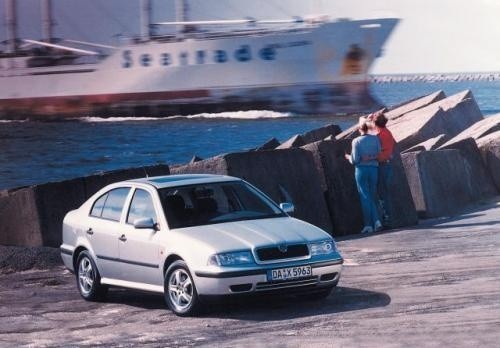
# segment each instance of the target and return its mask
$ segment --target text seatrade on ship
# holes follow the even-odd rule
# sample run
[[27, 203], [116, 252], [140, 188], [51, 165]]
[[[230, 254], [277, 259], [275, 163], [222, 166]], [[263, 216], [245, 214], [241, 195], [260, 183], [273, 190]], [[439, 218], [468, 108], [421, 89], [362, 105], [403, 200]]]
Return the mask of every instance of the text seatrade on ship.
[[142, 53], [135, 57], [132, 50], [126, 50], [122, 51], [122, 68], [130, 68], [137, 64], [144, 67], [149, 67], [154, 65], [167, 66], [176, 64], [179, 65], [189, 65], [190, 59], [194, 59], [194, 64], [226, 63], [231, 60], [242, 62], [247, 62], [255, 59], [254, 54], [256, 50], [258, 59], [269, 61], [276, 60], [277, 50], [281, 48], [293, 47], [310, 45], [311, 41], [297, 41], [293, 42], [272, 44], [265, 46], [258, 50], [253, 49], [250, 45], [242, 45], [238, 47], [233, 51], [219, 49], [213, 50], [195, 50], [194, 52], [182, 51], [175, 55], [167, 52], [161, 53], [157, 56], [147, 53]]

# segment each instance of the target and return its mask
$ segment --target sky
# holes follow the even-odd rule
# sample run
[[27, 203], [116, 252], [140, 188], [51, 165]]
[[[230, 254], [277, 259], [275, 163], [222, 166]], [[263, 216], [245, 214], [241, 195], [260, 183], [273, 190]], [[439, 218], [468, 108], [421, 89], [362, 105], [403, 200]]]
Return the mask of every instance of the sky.
[[[395, 17], [402, 19], [385, 45], [384, 56], [376, 61], [371, 72], [375, 74], [478, 72], [500, 71], [500, 0], [229, 0], [189, 0], [192, 20], [229, 19], [240, 19], [248, 16], [260, 19], [278, 19], [289, 18], [295, 15], [327, 14], [334, 18], [349, 18], [353, 19]], [[56, 23], [55, 32], [56, 36], [70, 39], [117, 44], [119, 35], [132, 36], [139, 32], [139, 0], [53, 0]], [[24, 38], [40, 39], [39, 0], [17, 0], [18, 4], [20, 36]], [[154, 21], [174, 20], [174, 0], [153, 0]], [[4, 4], [0, 7], [1, 41], [6, 39]]]

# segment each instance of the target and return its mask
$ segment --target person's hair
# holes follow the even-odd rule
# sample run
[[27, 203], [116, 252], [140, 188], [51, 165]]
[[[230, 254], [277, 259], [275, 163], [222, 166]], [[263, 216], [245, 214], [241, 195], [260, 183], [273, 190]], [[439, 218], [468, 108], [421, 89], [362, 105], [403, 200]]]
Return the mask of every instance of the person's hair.
[[376, 115], [375, 115], [374, 119], [374, 123], [377, 127], [381, 128], [385, 128], [386, 124], [387, 124], [388, 120], [384, 114], [385, 113], [380, 113]]
[[369, 129], [368, 124], [367, 122], [363, 122], [359, 124], [359, 130], [364, 133], [367, 133]]

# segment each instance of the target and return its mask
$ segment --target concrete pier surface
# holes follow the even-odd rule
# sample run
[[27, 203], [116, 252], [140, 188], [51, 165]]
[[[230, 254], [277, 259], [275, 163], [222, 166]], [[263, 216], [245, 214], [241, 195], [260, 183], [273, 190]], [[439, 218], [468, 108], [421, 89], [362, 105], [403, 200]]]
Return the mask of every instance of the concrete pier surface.
[[229, 303], [213, 306], [209, 312], [198, 318], [179, 318], [166, 309], [162, 296], [129, 290], [111, 289], [105, 303], [86, 302], [79, 297], [73, 275], [59, 266], [47, 269], [0, 274], [0, 346], [70, 346], [77, 345], [130, 346], [142, 344], [153, 346], [206, 346], [229, 347], [279, 346], [308, 347], [313, 345], [333, 347], [415, 347], [472, 346], [497, 347], [500, 336], [500, 196], [491, 201], [478, 205], [455, 217], [426, 220], [412, 228], [344, 238], [338, 244], [346, 262], [338, 288], [325, 300], [300, 299], [289, 297], [273, 297], [249, 299], [241, 303]]

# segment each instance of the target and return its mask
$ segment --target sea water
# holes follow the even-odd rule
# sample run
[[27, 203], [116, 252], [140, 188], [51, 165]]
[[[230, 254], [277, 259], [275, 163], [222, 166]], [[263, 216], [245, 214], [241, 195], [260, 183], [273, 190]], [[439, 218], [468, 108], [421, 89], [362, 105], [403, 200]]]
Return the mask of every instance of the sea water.
[[[159, 163], [174, 164], [186, 163], [195, 155], [204, 159], [219, 154], [246, 150], [257, 147], [273, 137], [283, 141], [296, 134], [333, 123], [344, 129], [351, 126], [358, 120], [354, 117], [326, 117], [304, 116], [266, 111], [241, 111], [216, 114], [204, 114], [163, 119], [144, 118], [99, 118], [89, 117], [78, 120], [55, 122], [12, 121], [0, 120], [0, 189], [68, 179], [104, 171]], [[372, 84], [371, 88], [374, 95], [386, 105], [391, 106], [441, 89], [449, 96], [465, 89], [471, 89], [481, 110], [485, 116], [500, 112], [500, 81], [430, 82], [411, 82]]]

